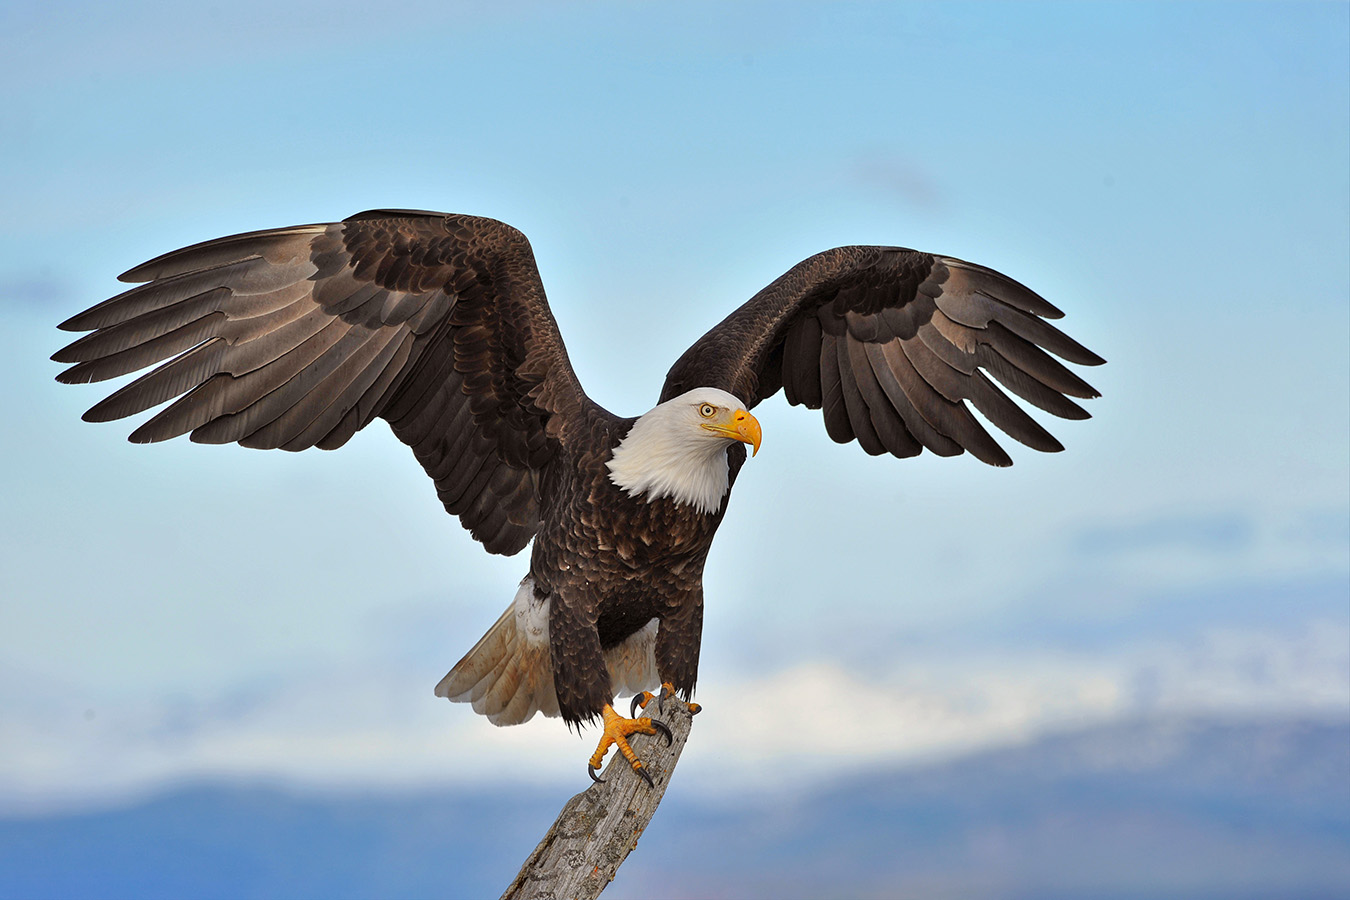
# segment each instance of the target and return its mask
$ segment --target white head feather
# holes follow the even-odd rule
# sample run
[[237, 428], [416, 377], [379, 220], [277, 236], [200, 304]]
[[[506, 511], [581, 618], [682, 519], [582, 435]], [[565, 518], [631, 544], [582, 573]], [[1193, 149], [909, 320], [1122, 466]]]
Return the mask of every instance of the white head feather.
[[645, 495], [648, 501], [668, 496], [677, 502], [693, 506], [703, 513], [714, 513], [720, 508], [728, 489], [728, 467], [726, 450], [735, 440], [704, 428], [709, 419], [700, 413], [705, 405], [715, 407], [718, 418], [745, 411], [745, 405], [732, 394], [717, 388], [697, 388], [659, 405], [638, 419], [628, 434], [615, 449], [607, 464], [612, 482], [631, 496]]

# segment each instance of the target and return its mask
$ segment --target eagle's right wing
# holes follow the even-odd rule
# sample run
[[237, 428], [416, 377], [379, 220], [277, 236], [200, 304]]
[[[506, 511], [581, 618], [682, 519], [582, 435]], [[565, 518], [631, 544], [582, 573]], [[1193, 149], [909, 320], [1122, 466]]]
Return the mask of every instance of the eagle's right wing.
[[159, 257], [124, 274], [120, 280], [145, 283], [73, 317], [59, 327], [72, 331], [93, 331], [53, 355], [55, 361], [75, 364], [57, 378], [66, 383], [101, 381], [160, 364], [87, 411], [86, 421], [115, 420], [179, 398], [132, 433], [132, 442], [159, 441], [190, 432], [192, 441], [294, 450], [338, 447], [377, 416], [384, 418], [432, 477], [443, 503], [492, 553], [515, 553], [526, 545], [539, 526], [538, 483], [570, 425], [589, 403], [575, 376], [547, 302], [528, 241], [519, 231], [492, 219], [411, 211], [371, 211], [334, 223], [269, 230], [212, 240]]

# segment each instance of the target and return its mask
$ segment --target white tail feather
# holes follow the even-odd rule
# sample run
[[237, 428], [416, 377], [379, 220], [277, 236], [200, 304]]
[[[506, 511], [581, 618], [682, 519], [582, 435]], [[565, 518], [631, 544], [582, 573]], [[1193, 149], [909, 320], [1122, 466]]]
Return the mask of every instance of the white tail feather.
[[646, 690], [655, 690], [660, 684], [654, 657], [655, 640], [660, 620], [652, 619], [641, 629], [617, 645], [604, 652], [605, 662], [610, 674], [612, 688], [616, 696], [636, 693]]
[[[456, 702], [470, 702], [475, 712], [486, 716], [496, 726], [526, 723], [537, 712], [553, 718], [560, 714], [552, 672], [548, 624], [550, 597], [535, 595], [533, 579], [527, 577], [522, 583], [513, 602], [492, 627], [437, 685], [435, 695]], [[604, 652], [615, 695], [654, 689], [659, 683], [653, 654], [659, 621], [654, 619], [628, 639]]]
[[513, 725], [528, 721], [537, 711], [549, 716], [559, 716], [548, 641], [548, 597], [535, 597], [533, 579], [523, 579], [513, 603], [479, 641], [436, 686], [435, 695], [457, 702], [469, 702], [477, 713], [484, 715], [495, 725]]

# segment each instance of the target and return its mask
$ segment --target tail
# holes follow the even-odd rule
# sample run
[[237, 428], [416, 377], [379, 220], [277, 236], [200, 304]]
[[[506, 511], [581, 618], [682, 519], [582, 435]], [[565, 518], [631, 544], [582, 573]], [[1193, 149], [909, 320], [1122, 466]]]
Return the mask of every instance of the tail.
[[[551, 718], [561, 715], [553, 678], [548, 624], [551, 596], [536, 594], [532, 577], [523, 580], [513, 602], [492, 627], [437, 685], [435, 695], [456, 702], [470, 702], [475, 712], [486, 716], [496, 726], [523, 724], [538, 712]], [[658, 620], [652, 619], [647, 625], [617, 645], [606, 650], [604, 656], [613, 689], [617, 695], [655, 689], [659, 682], [654, 656]]]
[[528, 577], [522, 581], [514, 601], [491, 628], [436, 686], [435, 695], [456, 702], [470, 702], [476, 713], [484, 715], [495, 725], [504, 726], [525, 723], [538, 712], [554, 718], [560, 714], [553, 678], [548, 636], [548, 598], [535, 595], [533, 580]]

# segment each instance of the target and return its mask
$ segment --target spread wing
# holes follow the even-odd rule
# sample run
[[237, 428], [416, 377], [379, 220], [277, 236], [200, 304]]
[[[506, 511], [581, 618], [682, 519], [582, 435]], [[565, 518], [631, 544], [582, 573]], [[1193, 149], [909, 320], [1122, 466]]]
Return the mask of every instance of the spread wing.
[[1080, 365], [1097, 365], [1105, 361], [1046, 322], [1064, 314], [1028, 288], [990, 269], [956, 259], [899, 248], [854, 246], [825, 251], [793, 267], [696, 342], [671, 368], [663, 389], [662, 401], [703, 385], [729, 390], [751, 406], [783, 389], [789, 403], [822, 410], [828, 434], [840, 444], [856, 439], [867, 453], [911, 457], [926, 449], [946, 457], [967, 451], [988, 464], [1009, 466], [1012, 461], [972, 414], [967, 402], [993, 424], [1027, 446], [1057, 452], [1062, 446], [998, 386], [1061, 418], [1084, 419], [1089, 414], [1069, 398], [1093, 398], [1099, 394], [1050, 354]]
[[371, 211], [334, 223], [260, 231], [202, 243], [159, 257], [122, 275], [123, 282], [147, 282], [67, 320], [61, 329], [91, 332], [52, 356], [55, 361], [75, 364], [57, 378], [66, 383], [101, 381], [160, 364], [86, 412], [88, 422], [119, 419], [179, 398], [132, 433], [131, 441], [152, 443], [190, 432], [193, 441], [293, 450], [338, 447], [377, 416], [385, 419], [435, 481], [441, 501], [491, 552], [511, 554], [523, 548], [538, 528], [538, 483], [571, 422], [589, 402], [575, 377], [547, 302], [528, 241], [519, 231], [491, 219], [411, 211]]

